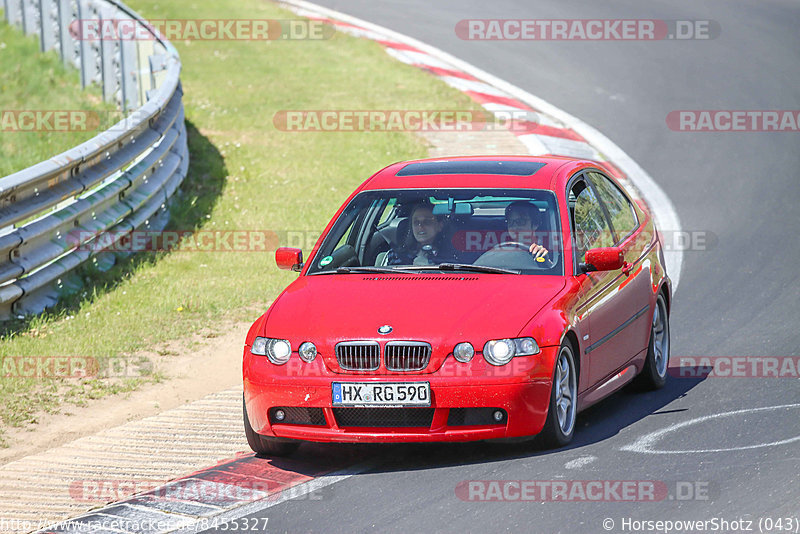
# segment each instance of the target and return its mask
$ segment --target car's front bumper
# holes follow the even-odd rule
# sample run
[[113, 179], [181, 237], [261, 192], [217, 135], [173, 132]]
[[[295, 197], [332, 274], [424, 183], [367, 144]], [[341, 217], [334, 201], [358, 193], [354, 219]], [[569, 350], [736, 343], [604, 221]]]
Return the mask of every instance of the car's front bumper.
[[[326, 368], [319, 357], [310, 364], [303, 363], [293, 354], [289, 365], [275, 366], [264, 357], [252, 356], [245, 347], [244, 360], [244, 393], [250, 424], [257, 433], [267, 436], [329, 442], [396, 442], [463, 441], [531, 436], [540, 432], [545, 422], [552, 384], [552, 368], [558, 347], [544, 347], [538, 356], [517, 358], [505, 367], [494, 367], [486, 364], [480, 355], [476, 355], [472, 363], [463, 364], [449, 357], [437, 372], [429, 374], [382, 375], [333, 373]], [[332, 404], [332, 382], [369, 382], [373, 381], [394, 382], [430, 382], [432, 417], [428, 426], [351, 426], [338, 418]], [[270, 422], [269, 410], [280, 407], [316, 409], [324, 414], [324, 424], [293, 424]], [[454, 424], [450, 416], [451, 409], [466, 409], [489, 408], [504, 410], [505, 418], [499, 423], [484, 420], [481, 424]]]

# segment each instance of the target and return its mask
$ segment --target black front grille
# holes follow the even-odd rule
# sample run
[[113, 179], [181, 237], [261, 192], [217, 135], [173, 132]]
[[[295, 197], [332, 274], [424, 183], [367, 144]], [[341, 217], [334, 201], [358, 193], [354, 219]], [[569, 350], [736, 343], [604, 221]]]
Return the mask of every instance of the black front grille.
[[385, 350], [385, 365], [388, 370], [393, 371], [416, 371], [423, 370], [428, 364], [431, 355], [432, 349], [430, 344], [422, 342], [393, 341], [386, 343]]
[[333, 408], [334, 415], [338, 426], [343, 427], [430, 427], [434, 417], [434, 408]]
[[[322, 408], [292, 407], [274, 407], [269, 410], [269, 419], [271, 424], [287, 424], [308, 425], [325, 426], [326, 422], [323, 410]], [[283, 420], [279, 420], [274, 416], [278, 410], [283, 411], [285, 415]]]
[[[449, 412], [447, 426], [470, 426], [493, 425], [505, 424], [507, 420], [507, 416], [504, 410], [497, 408], [450, 408]], [[494, 418], [494, 412], [499, 411], [504, 415], [499, 421]]]
[[380, 364], [380, 348], [378, 342], [367, 341], [339, 342], [335, 347], [335, 351], [338, 363], [341, 368], [345, 370], [362, 371], [368, 371], [377, 370]]

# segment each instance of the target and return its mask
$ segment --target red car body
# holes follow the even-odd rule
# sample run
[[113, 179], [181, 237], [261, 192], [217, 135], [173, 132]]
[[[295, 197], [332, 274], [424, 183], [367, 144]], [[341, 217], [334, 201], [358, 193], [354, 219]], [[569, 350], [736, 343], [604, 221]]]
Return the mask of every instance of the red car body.
[[[396, 173], [410, 162], [391, 165], [366, 180], [348, 199], [322, 234], [304, 265], [294, 249], [279, 249], [275, 256], [285, 268], [296, 260], [301, 273], [250, 328], [244, 348], [243, 371], [246, 426], [261, 437], [330, 442], [392, 442], [459, 441], [532, 436], [542, 431], [547, 420], [557, 356], [565, 344], [572, 346], [577, 374], [577, 411], [592, 405], [627, 384], [644, 369], [652, 335], [658, 296], [669, 306], [672, 291], [652, 215], [644, 201], [631, 200], [639, 226], [614, 247], [592, 250], [585, 257], [604, 266], [595, 271], [584, 272], [575, 260], [568, 192], [570, 181], [588, 170], [614, 176], [597, 162], [557, 157], [468, 157], [448, 161], [536, 162], [543, 166], [531, 176], [480, 174], [434, 174], [398, 177]], [[307, 274], [327, 233], [350, 201], [363, 191], [397, 189], [421, 190], [432, 188], [489, 188], [550, 190], [556, 195], [563, 239], [564, 272], [557, 276], [529, 276], [467, 272], [382, 275], [358, 273], [317, 276]], [[430, 424], [351, 426], [340, 418], [332, 403], [332, 383], [345, 382], [426, 382], [430, 384]], [[336, 343], [347, 340], [368, 340], [378, 342], [382, 354], [387, 342], [397, 340], [424, 340], [432, 346], [429, 364], [421, 372], [391, 372], [383, 366], [372, 372], [342, 370], [334, 354]], [[516, 357], [506, 366], [491, 365], [480, 355], [487, 339], [533, 337], [541, 351], [534, 356]], [[267, 357], [250, 353], [256, 336], [277, 337], [290, 341], [292, 353], [286, 365], [274, 365]], [[316, 424], [279, 422], [269, 416], [277, 408], [316, 409]], [[475, 346], [475, 356], [465, 364], [452, 356], [455, 344], [467, 340]], [[301, 342], [314, 341], [319, 355], [308, 364], [296, 354]], [[484, 417], [488, 411], [470, 422], [467, 409], [488, 408], [503, 415], [499, 421]], [[383, 336], [376, 329], [382, 325], [392, 325], [392, 332]]]

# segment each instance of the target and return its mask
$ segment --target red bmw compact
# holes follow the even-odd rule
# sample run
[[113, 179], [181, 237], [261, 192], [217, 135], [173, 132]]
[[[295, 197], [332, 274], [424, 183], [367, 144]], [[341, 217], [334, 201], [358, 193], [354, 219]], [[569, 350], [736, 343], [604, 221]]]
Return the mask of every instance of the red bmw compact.
[[243, 355], [244, 423], [249, 446], [260, 455], [283, 455], [292, 453], [302, 440], [324, 442], [417, 442], [478, 440], [537, 436], [549, 446], [562, 446], [572, 440], [577, 413], [632, 381], [653, 389], [664, 385], [669, 355], [669, 314], [671, 287], [652, 215], [642, 201], [633, 199], [600, 164], [567, 157], [470, 157], [402, 162], [386, 167], [364, 182], [337, 212], [304, 262], [300, 249], [281, 248], [276, 251], [277, 266], [300, 273], [248, 331]]

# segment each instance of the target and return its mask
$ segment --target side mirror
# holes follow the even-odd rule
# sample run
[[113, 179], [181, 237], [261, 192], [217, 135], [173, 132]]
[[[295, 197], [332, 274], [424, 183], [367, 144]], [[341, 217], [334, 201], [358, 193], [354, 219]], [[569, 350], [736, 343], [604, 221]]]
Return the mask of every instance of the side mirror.
[[286, 247], [280, 247], [275, 252], [275, 258], [277, 265], [280, 269], [289, 270], [299, 272], [303, 266], [303, 255], [301, 249]]
[[585, 258], [586, 262], [579, 265], [582, 272], [603, 271], [611, 271], [621, 269], [624, 265], [624, 259], [622, 251], [619, 247], [609, 247], [605, 248], [598, 248], [587, 250]]

